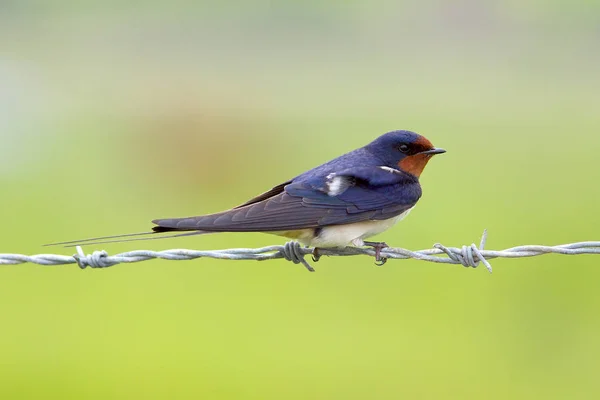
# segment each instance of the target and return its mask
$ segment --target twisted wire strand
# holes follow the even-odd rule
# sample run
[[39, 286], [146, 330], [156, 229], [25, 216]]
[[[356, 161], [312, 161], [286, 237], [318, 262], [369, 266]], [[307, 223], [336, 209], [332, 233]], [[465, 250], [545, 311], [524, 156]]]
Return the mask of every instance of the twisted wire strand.
[[[11, 265], [27, 263], [42, 265], [61, 265], [76, 264], [81, 268], [105, 268], [119, 264], [146, 261], [151, 259], [180, 260], [190, 260], [200, 258], [207, 258], [231, 260], [252, 260], [263, 261], [283, 258], [296, 264], [301, 264], [312, 273], [314, 269], [305, 259], [305, 255], [313, 255], [314, 248], [303, 247], [297, 242], [289, 242], [284, 245], [277, 245], [258, 248], [243, 248], [216, 250], [204, 250], [174, 249], [161, 251], [141, 250], [131, 251], [111, 256], [104, 250], [94, 252], [86, 255], [80, 246], [77, 246], [77, 254], [70, 256], [51, 254], [26, 255], [5, 253], [0, 253], [0, 265]], [[447, 247], [437, 243], [433, 249], [415, 251], [390, 247], [383, 249], [380, 254], [385, 259], [413, 259], [437, 263], [456, 264], [476, 268], [481, 262], [491, 274], [492, 268], [488, 260], [496, 258], [513, 258], [530, 257], [553, 253], [567, 255], [592, 254], [600, 254], [600, 241], [589, 241], [552, 246], [532, 245], [519, 246], [497, 251], [484, 249], [487, 238], [487, 231], [484, 231], [479, 247], [475, 244], [459, 247]], [[319, 248], [319, 256], [351, 256], [360, 255], [375, 256], [375, 250], [368, 248], [345, 247], [340, 249], [330, 248]]]

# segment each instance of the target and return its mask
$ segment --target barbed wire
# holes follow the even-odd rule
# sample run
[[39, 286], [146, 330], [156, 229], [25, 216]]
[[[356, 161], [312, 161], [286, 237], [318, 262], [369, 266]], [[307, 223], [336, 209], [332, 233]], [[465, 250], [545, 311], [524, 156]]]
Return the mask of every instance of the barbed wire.
[[[231, 260], [255, 260], [260, 261], [278, 259], [283, 259], [302, 265], [311, 272], [315, 270], [305, 259], [305, 255], [313, 255], [313, 261], [317, 261], [320, 256], [347, 256], [364, 255], [376, 257], [375, 249], [350, 247], [337, 249], [333, 248], [319, 248], [317, 257], [313, 248], [301, 246], [298, 242], [289, 242], [284, 245], [279, 245], [256, 248], [244, 248], [217, 250], [199, 250], [177, 249], [160, 251], [142, 250], [131, 251], [111, 256], [103, 250], [86, 255], [81, 247], [77, 246], [77, 254], [70, 256], [51, 254], [39, 254], [30, 256], [18, 254], [0, 253], [0, 265], [11, 265], [27, 263], [50, 266], [76, 264], [81, 268], [104, 268], [123, 263], [131, 263], [145, 261], [152, 259], [179, 260], [190, 260], [200, 258], [207, 258]], [[413, 259], [437, 263], [456, 264], [476, 268], [481, 262], [491, 274], [492, 268], [488, 260], [496, 258], [513, 258], [530, 257], [553, 253], [567, 255], [590, 254], [600, 254], [600, 242], [590, 241], [551, 246], [533, 245], [518, 246], [498, 251], [484, 249], [487, 238], [487, 231], [484, 231], [479, 246], [473, 244], [460, 247], [447, 247], [436, 243], [433, 249], [414, 251], [401, 248], [388, 247], [380, 251], [382, 264], [388, 259]]]

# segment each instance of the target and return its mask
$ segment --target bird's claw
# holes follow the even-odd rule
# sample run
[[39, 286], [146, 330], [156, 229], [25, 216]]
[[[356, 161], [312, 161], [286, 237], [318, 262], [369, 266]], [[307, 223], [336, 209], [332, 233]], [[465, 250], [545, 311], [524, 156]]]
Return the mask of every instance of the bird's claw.
[[318, 248], [314, 248], [312, 255], [312, 258], [313, 262], [318, 262], [322, 255], [320, 253]]
[[380, 266], [384, 265], [387, 262], [387, 258], [383, 257], [381, 257], [381, 250], [382, 250], [389, 247], [386, 242], [364, 242], [364, 245], [373, 247], [375, 251], [375, 265]]
[[380, 259], [376, 259], [375, 264], [377, 266], [382, 266], [387, 262], [387, 258], [383, 257], [378, 258]]

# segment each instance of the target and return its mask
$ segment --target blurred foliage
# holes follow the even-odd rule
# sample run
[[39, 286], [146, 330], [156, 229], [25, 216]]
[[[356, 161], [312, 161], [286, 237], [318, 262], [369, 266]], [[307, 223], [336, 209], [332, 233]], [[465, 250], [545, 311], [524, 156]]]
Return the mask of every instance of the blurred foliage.
[[[598, 240], [599, 117], [598, 1], [462, 2], [227, 2], [5, 1], [0, 2], [0, 168], [2, 237], [0, 252], [73, 252], [59, 248], [41, 248], [42, 243], [101, 235], [148, 230], [152, 218], [203, 214], [232, 206], [305, 170], [359, 146], [392, 129], [413, 129], [449, 151], [431, 162], [423, 176], [424, 197], [409, 218], [379, 237], [390, 244], [415, 249], [477, 242], [483, 228], [490, 229], [488, 248]], [[547, 256], [533, 259], [494, 260], [495, 273], [412, 261], [391, 261], [379, 269], [368, 258], [322, 259], [313, 275], [288, 262], [158, 261], [99, 270], [26, 265], [1, 268], [0, 393], [1, 398], [326, 398], [330, 399], [399, 398], [597, 398], [600, 393], [596, 370], [600, 354], [599, 261], [592, 256]], [[283, 242], [279, 237], [257, 234], [227, 234], [202, 237], [104, 246], [111, 253], [136, 249], [251, 247]]]

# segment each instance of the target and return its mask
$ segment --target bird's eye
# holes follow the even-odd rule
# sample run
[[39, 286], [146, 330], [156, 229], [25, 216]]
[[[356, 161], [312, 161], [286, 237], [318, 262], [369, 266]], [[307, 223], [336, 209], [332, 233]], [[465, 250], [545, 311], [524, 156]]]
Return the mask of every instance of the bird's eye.
[[403, 144], [399, 146], [399, 150], [404, 153], [408, 152], [409, 148], [409, 146], [405, 144]]

